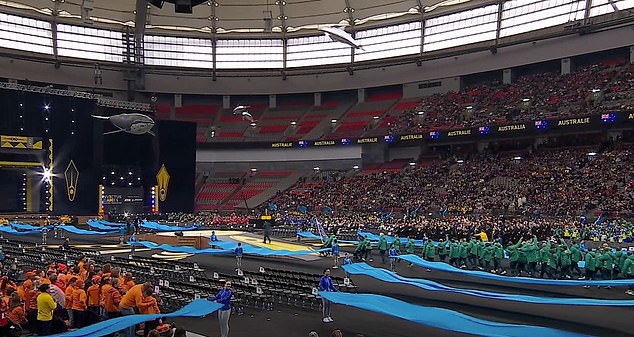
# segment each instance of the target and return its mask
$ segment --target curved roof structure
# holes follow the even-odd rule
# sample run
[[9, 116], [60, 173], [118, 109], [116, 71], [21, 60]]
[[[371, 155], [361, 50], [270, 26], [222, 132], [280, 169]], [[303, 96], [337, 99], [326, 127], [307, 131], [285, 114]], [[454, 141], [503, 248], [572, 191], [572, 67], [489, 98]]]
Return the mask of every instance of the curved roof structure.
[[[286, 0], [209, 0], [193, 8], [193, 14], [175, 13], [173, 4], [165, 2], [161, 8], [148, 4], [148, 11], [146, 27], [148, 31], [211, 33], [215, 26], [216, 33], [271, 33], [275, 34], [300, 32], [305, 31], [313, 34], [319, 26], [354, 26], [369, 27], [393, 22], [406, 21], [421, 17], [421, 12], [433, 14], [486, 4], [493, 1], [472, 0]], [[8, 0], [0, 2], [0, 6], [13, 12], [43, 16], [56, 14], [61, 18], [86, 22], [93, 22], [96, 26], [105, 25], [134, 26], [136, 3], [131, 0]], [[266, 18], [270, 19], [269, 32], [265, 22]]]

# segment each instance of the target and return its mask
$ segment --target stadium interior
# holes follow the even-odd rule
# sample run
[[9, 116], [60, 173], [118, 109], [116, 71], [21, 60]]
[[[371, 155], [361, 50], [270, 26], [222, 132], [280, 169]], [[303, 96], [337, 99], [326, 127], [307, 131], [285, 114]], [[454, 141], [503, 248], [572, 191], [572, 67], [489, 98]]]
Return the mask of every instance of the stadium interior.
[[390, 2], [375, 0], [9, 0], [0, 2], [0, 245], [0, 336], [203, 336], [411, 337], [416, 336], [633, 336], [634, 265], [634, 0], [398, 0]]

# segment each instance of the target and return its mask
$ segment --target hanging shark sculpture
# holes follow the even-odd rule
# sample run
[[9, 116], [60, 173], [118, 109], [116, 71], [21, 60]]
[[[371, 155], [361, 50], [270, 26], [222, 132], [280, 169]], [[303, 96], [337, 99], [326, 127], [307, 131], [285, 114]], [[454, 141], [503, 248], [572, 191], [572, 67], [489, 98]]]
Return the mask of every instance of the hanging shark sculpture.
[[247, 120], [251, 122], [254, 122], [254, 117], [248, 111], [249, 106], [243, 106], [242, 105], [235, 107], [233, 110], [233, 115], [241, 115], [243, 118], [243, 120]]
[[330, 38], [332, 41], [339, 42], [346, 44], [356, 49], [366, 50], [348, 33], [342, 29], [331, 27], [321, 27], [317, 30], [324, 32], [326, 36]]
[[148, 133], [155, 137], [155, 134], [151, 131], [155, 124], [153, 119], [146, 115], [138, 113], [123, 113], [112, 116], [101, 116], [91, 115], [95, 118], [105, 120], [109, 120], [118, 130], [107, 132], [104, 135], [112, 134], [121, 132], [125, 132], [130, 134], [139, 135]]

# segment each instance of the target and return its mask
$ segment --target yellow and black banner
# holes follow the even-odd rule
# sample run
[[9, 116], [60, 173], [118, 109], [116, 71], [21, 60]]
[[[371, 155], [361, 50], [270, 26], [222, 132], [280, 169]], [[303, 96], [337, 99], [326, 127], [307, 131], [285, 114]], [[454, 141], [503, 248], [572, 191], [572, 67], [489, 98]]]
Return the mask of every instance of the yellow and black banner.
[[19, 149], [24, 149], [43, 150], [43, 143], [42, 138], [34, 137], [16, 136], [4, 135], [0, 135], [0, 148]]

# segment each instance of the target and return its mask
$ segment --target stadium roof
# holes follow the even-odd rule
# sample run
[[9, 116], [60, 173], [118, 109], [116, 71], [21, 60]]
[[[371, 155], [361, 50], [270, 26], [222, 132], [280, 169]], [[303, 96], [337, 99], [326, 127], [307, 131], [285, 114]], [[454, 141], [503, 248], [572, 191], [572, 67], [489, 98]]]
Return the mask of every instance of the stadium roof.
[[[425, 13], [434, 14], [493, 2], [484, 0], [298, 0], [211, 0], [194, 7], [192, 15], [175, 13], [174, 5], [166, 2], [160, 9], [150, 5], [146, 27], [147, 31], [211, 33], [214, 24], [218, 33], [265, 33], [265, 17], [269, 16], [268, 11], [272, 20], [272, 33], [281, 33], [285, 26], [288, 33], [299, 32], [314, 33], [318, 26], [349, 26], [353, 24], [360, 28], [387, 24], [393, 22], [413, 20], [420, 18], [422, 6]], [[134, 26], [135, 12], [135, 0], [12, 0], [0, 1], [0, 7], [10, 11], [40, 16], [53, 15], [56, 6], [60, 18], [71, 21], [92, 21], [96, 26], [111, 25]], [[82, 16], [82, 3], [85, 8], [91, 7], [91, 2], [93, 7]]]

